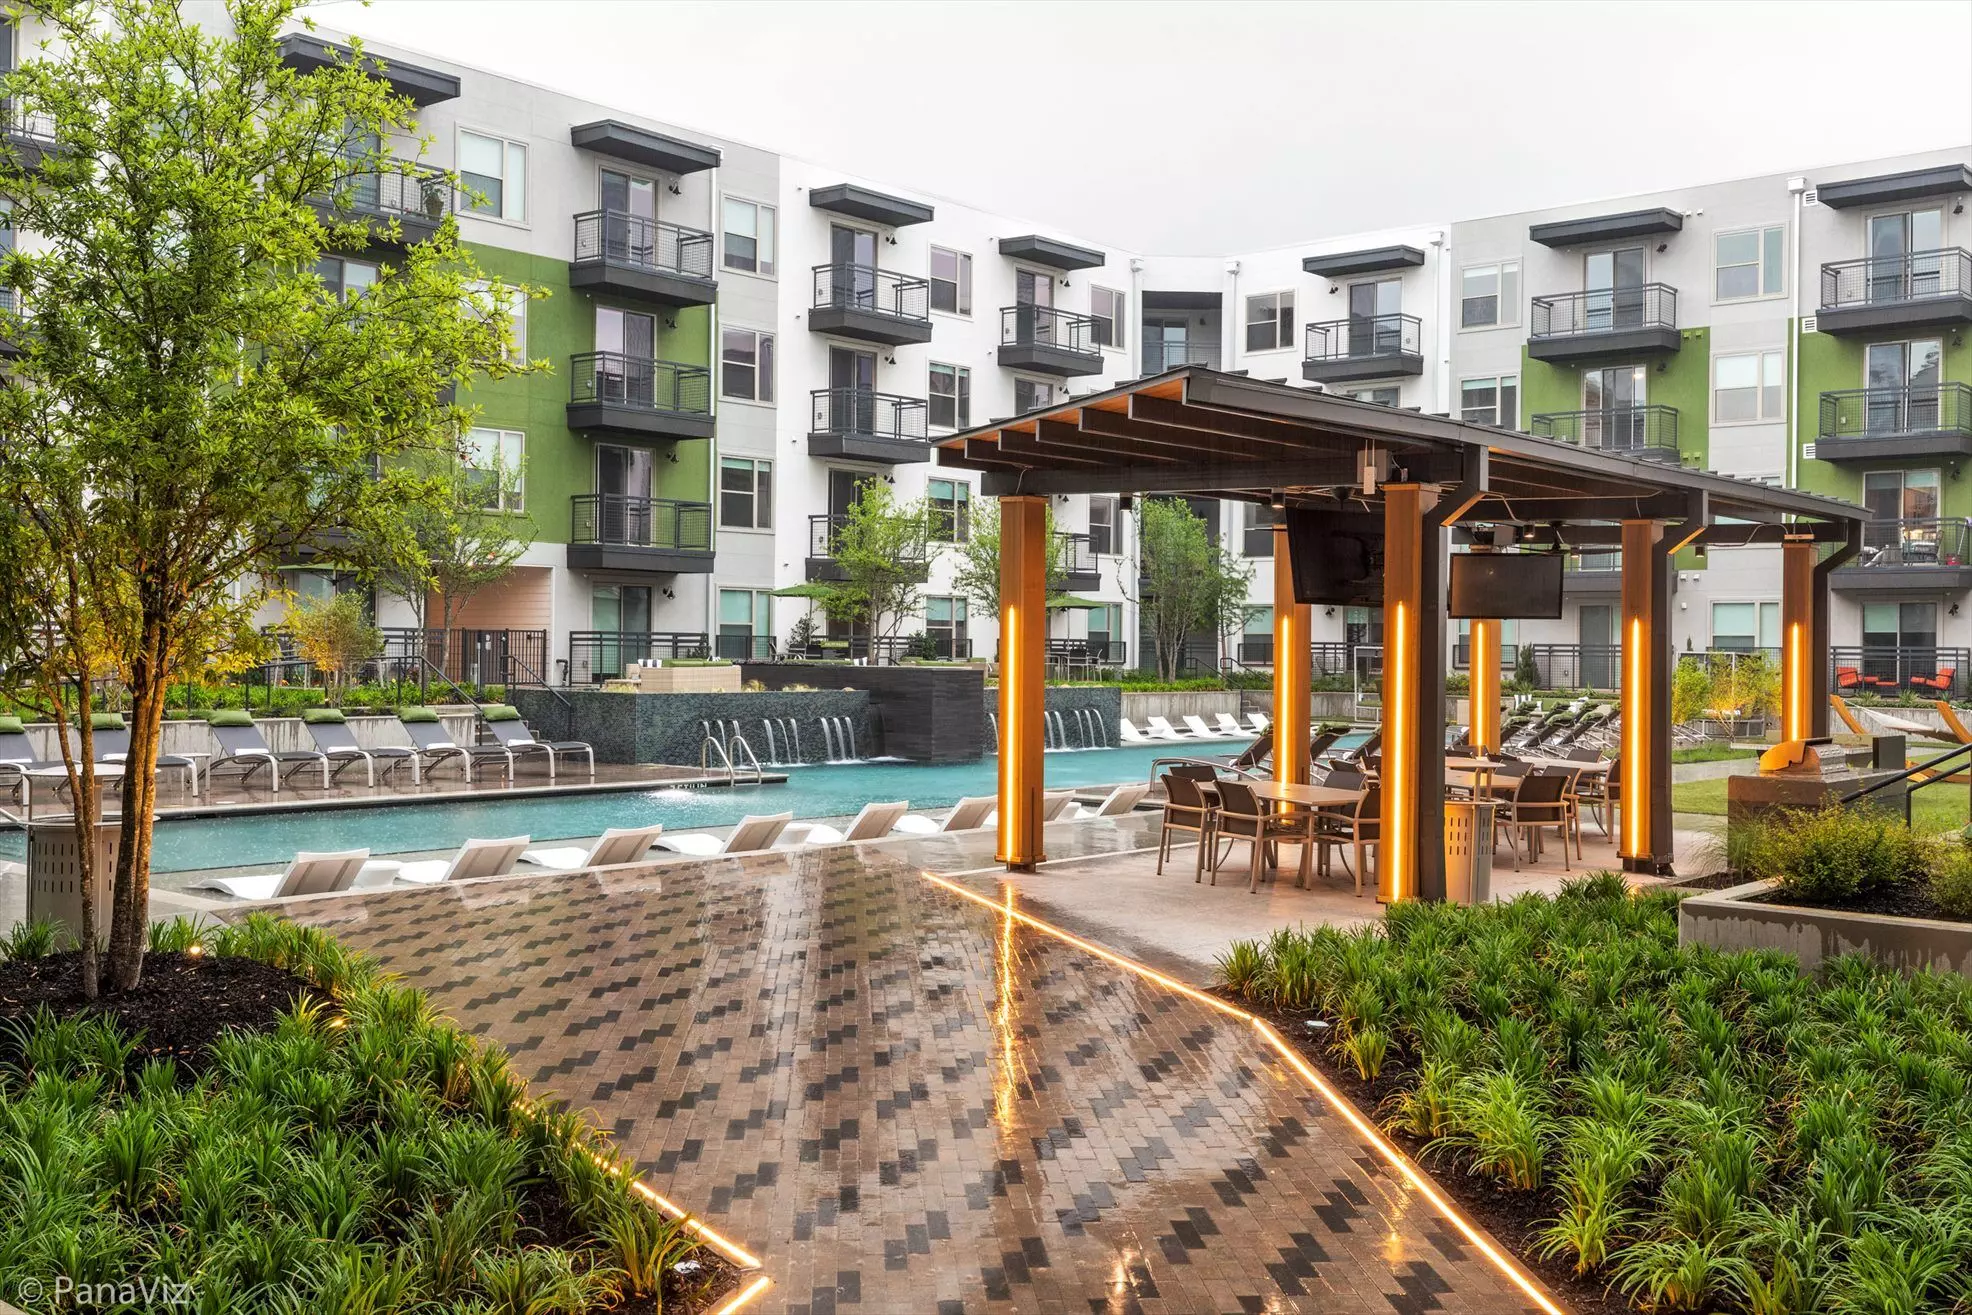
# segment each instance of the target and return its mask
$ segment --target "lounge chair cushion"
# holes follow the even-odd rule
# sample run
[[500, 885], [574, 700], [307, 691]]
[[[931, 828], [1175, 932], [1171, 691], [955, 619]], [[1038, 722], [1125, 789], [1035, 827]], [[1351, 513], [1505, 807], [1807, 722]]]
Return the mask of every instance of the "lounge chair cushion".
[[91, 730], [119, 730], [126, 729], [126, 725], [121, 713], [91, 713]]
[[482, 707], [481, 714], [487, 722], [507, 722], [521, 720], [521, 714], [517, 709], [509, 705], [499, 704], [493, 704]]
[[406, 706], [398, 709], [397, 716], [402, 723], [438, 723], [441, 719], [436, 712], [428, 707], [414, 706]]
[[235, 728], [240, 727], [251, 727], [255, 724], [252, 715], [243, 709], [221, 709], [210, 712], [206, 718], [211, 726]]
[[18, 716], [0, 716], [0, 733], [9, 734], [24, 733], [25, 727], [23, 719]]
[[307, 708], [302, 711], [301, 716], [304, 723], [315, 724], [346, 724], [345, 714], [338, 708]]

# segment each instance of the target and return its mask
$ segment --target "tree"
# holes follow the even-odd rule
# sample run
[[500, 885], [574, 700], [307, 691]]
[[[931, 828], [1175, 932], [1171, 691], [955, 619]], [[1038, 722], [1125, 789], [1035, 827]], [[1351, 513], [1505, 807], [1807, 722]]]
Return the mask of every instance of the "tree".
[[1242, 616], [1252, 567], [1240, 557], [1222, 550], [1204, 521], [1179, 499], [1147, 499], [1140, 504], [1139, 527], [1142, 584], [1139, 605], [1145, 630], [1149, 631], [1161, 680], [1175, 680], [1188, 636], [1200, 629], [1222, 632], [1230, 615]]
[[[980, 612], [997, 616], [1000, 609], [1000, 520], [997, 499], [987, 499], [973, 506], [970, 513], [970, 523], [963, 540], [956, 545], [957, 563], [953, 576], [953, 586]], [[1065, 593], [1068, 559], [1064, 541], [1056, 534], [1052, 506], [1046, 512], [1047, 574], [1047, 593], [1050, 598]]]
[[331, 702], [361, 664], [376, 657], [382, 647], [382, 635], [369, 617], [363, 596], [355, 592], [342, 592], [325, 599], [304, 600], [288, 609], [286, 624], [299, 655], [326, 673]]
[[924, 498], [899, 503], [888, 483], [873, 481], [865, 483], [843, 519], [831, 527], [830, 554], [844, 578], [830, 584], [820, 602], [824, 613], [834, 620], [866, 626], [873, 640], [892, 637], [904, 617], [915, 611], [917, 589], [927, 578], [933, 512]]
[[345, 541], [341, 557], [362, 575], [407, 602], [421, 631], [428, 623], [428, 600], [433, 593], [439, 598], [440, 629], [449, 633], [458, 611], [478, 593], [506, 577], [537, 537], [532, 518], [513, 510], [521, 484], [519, 472], [475, 470], [450, 461], [445, 467], [427, 472], [434, 494], [409, 507], [402, 526], [407, 535]]
[[[252, 585], [332, 527], [374, 536], [402, 535], [406, 509], [433, 495], [414, 462], [457, 451], [467, 414], [446, 399], [475, 376], [513, 373], [507, 292], [490, 297], [449, 216], [363, 291], [332, 296], [314, 271], [324, 251], [368, 249], [378, 235], [402, 239], [397, 220], [362, 219], [353, 204], [381, 176], [415, 172], [390, 143], [413, 128], [415, 108], [355, 58], [306, 74], [284, 66], [278, 40], [296, 0], [232, 0], [228, 33], [202, 32], [172, 0], [49, 0], [38, 9], [62, 55], [29, 60], [0, 78], [0, 101], [50, 127], [57, 149], [0, 151], [0, 193], [36, 244], [7, 256], [0, 282], [17, 292], [0, 332], [24, 349], [0, 398], [0, 505], [20, 509], [26, 556], [74, 587], [99, 630], [97, 653], [129, 690], [131, 727], [109, 950], [111, 987], [135, 988], [143, 970], [157, 750], [167, 687], [219, 635], [240, 629], [264, 596]], [[57, 636], [52, 652], [74, 653], [74, 632]]]

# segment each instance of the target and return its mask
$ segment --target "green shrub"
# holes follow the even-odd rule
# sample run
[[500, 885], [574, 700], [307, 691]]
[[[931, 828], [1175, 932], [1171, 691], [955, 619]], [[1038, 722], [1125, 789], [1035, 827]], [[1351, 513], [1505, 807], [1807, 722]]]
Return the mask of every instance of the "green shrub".
[[1840, 902], [1878, 888], [1926, 879], [1935, 852], [1931, 843], [1913, 833], [1900, 818], [1883, 810], [1834, 806], [1814, 812], [1793, 812], [1753, 833], [1742, 860], [1750, 875], [1777, 881], [1781, 890], [1797, 899]]
[[1943, 848], [1930, 876], [1932, 898], [1945, 911], [1964, 917], [1972, 917], [1972, 847], [1961, 842]]

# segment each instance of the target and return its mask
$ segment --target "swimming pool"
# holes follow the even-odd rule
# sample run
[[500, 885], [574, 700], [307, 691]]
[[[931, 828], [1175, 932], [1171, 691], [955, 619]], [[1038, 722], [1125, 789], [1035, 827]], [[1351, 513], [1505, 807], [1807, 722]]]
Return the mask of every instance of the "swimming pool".
[[[376, 854], [456, 848], [463, 840], [526, 834], [538, 842], [595, 836], [606, 828], [661, 823], [672, 831], [729, 825], [748, 814], [790, 811], [802, 818], [854, 815], [866, 802], [906, 798], [915, 810], [946, 806], [962, 797], [996, 792], [997, 757], [971, 763], [946, 765], [878, 761], [788, 768], [788, 783], [699, 789], [665, 789], [376, 807], [352, 807], [162, 820], [155, 826], [153, 873], [183, 872], [248, 865], [281, 865], [299, 850], [328, 851], [366, 846]], [[1045, 779], [1051, 788], [1146, 780], [1157, 757], [1231, 754], [1248, 740], [1178, 742], [1048, 753]], [[12, 830], [0, 834], [0, 855], [18, 860], [24, 854], [25, 836]]]

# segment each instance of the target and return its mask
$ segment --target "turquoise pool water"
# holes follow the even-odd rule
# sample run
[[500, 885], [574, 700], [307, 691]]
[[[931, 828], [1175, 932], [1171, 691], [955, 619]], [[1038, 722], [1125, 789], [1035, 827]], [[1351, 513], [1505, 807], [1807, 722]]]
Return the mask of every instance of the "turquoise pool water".
[[[451, 849], [469, 838], [528, 834], [537, 842], [595, 836], [607, 828], [660, 822], [671, 831], [729, 825], [748, 814], [789, 811], [804, 818], [848, 816], [870, 801], [908, 799], [915, 811], [946, 806], [961, 797], [994, 793], [997, 782], [996, 757], [968, 764], [938, 765], [880, 761], [790, 768], [788, 783], [704, 789], [673, 789], [375, 807], [333, 808], [160, 821], [154, 834], [153, 871], [167, 873], [249, 865], [281, 865], [299, 850], [329, 851], [367, 846], [375, 854]], [[1189, 754], [1234, 754], [1246, 740], [1162, 744], [1048, 753], [1045, 778], [1052, 788], [1147, 780], [1154, 759]], [[23, 834], [0, 832], [0, 856], [19, 859], [25, 850]]]

